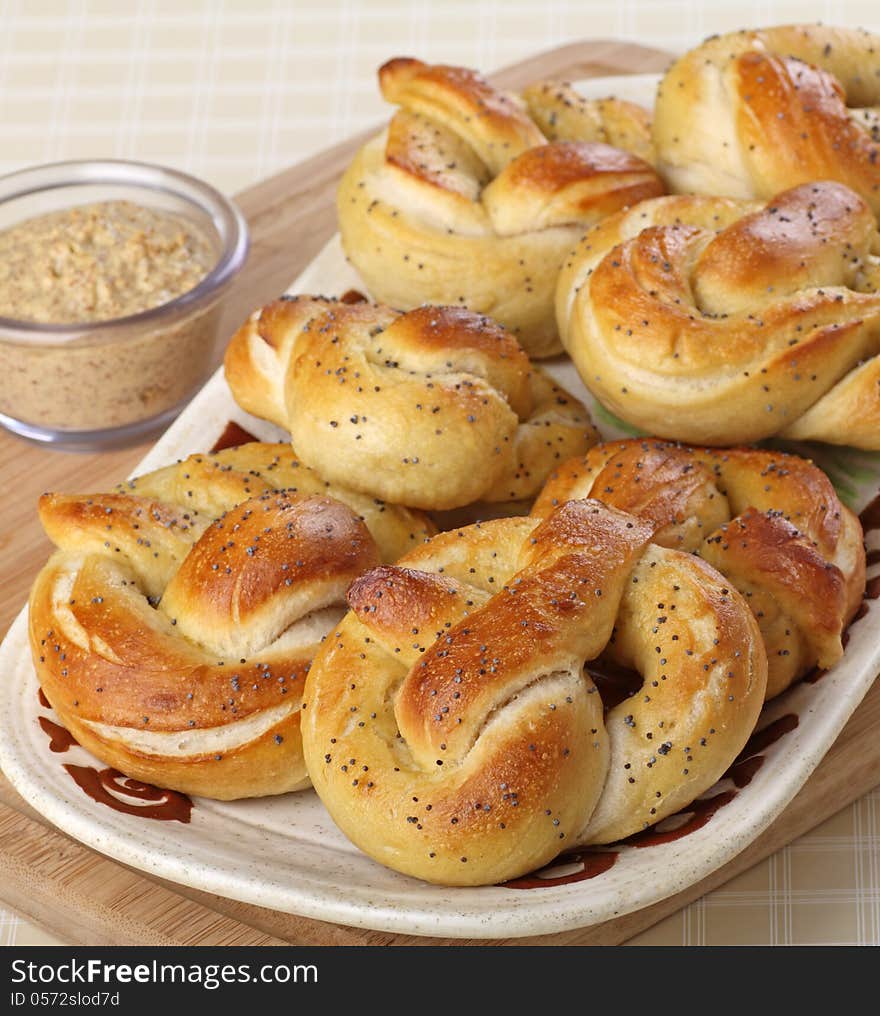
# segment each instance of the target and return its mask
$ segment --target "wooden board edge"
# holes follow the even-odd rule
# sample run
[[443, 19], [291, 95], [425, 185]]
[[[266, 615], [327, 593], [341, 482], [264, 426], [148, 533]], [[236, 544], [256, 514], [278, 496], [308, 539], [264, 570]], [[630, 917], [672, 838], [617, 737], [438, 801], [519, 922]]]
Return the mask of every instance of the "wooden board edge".
[[281, 945], [288, 944], [234, 919], [189, 900], [87, 848], [42, 821], [24, 814], [21, 803], [10, 805], [5, 787], [0, 812], [0, 901], [56, 937], [71, 944], [104, 945]]

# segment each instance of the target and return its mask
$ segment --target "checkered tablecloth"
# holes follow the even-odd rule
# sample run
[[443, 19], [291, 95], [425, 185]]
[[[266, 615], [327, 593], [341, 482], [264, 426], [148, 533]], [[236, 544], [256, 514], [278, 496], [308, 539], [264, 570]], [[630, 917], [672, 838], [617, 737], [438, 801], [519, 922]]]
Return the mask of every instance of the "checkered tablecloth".
[[[431, 0], [323, 0], [318, 4], [287, 0], [186, 0], [0, 0], [0, 173], [37, 163], [80, 157], [127, 157], [162, 163], [195, 173], [230, 193], [302, 159], [385, 117], [376, 85], [375, 69], [390, 56], [405, 55], [491, 70], [545, 49], [583, 38], [621, 38], [679, 51], [712, 33], [740, 27], [809, 20], [880, 29], [879, 0], [780, 0], [774, 2], [671, 0]], [[642, 934], [633, 942], [651, 944], [880, 944], [880, 788], [753, 869]], [[0, 944], [34, 944], [56, 941], [18, 916], [0, 911]]]

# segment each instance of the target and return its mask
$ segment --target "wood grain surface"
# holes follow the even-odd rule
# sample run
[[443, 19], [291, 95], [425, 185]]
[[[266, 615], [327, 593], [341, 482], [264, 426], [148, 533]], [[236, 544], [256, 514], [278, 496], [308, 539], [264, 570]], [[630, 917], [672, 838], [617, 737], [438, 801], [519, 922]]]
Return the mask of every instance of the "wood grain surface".
[[[414, 945], [462, 942], [372, 932], [324, 923], [253, 906], [166, 883], [120, 865], [68, 838], [28, 806], [0, 775], [0, 901], [63, 940], [76, 944], [264, 945], [289, 943], [331, 945]], [[228, 301], [223, 328], [229, 335], [251, 310], [281, 293], [319, 251], [335, 230], [334, 194], [337, 181], [356, 148], [374, 131], [368, 131], [236, 195], [250, 226], [253, 244], [246, 268]], [[643, 910], [591, 928], [532, 939], [510, 940], [522, 944], [616, 944], [624, 941], [755, 864], [870, 790], [880, 780], [880, 685], [875, 685], [816, 772], [782, 816], [758, 839], [731, 862], [688, 890]], [[0, 431], [0, 633], [4, 633], [26, 599], [29, 587], [50, 549], [36, 518], [35, 501], [43, 490], [78, 491], [107, 488], [131, 472], [152, 442], [100, 454], [63, 453], [31, 445]], [[565, 46], [536, 56], [492, 75], [498, 84], [515, 89], [543, 76], [574, 79], [611, 74], [662, 71], [670, 55], [634, 44], [592, 40]]]

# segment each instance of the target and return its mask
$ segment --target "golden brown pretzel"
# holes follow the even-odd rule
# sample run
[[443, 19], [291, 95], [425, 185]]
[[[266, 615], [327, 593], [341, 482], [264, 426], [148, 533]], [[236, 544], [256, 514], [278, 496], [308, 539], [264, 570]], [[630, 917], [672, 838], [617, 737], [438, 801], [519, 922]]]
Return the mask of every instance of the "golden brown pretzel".
[[585, 227], [620, 208], [664, 191], [650, 163], [615, 144], [650, 153], [646, 114], [637, 107], [611, 99], [590, 103], [563, 84], [536, 83], [521, 99], [496, 89], [474, 71], [399, 57], [386, 63], [378, 72], [384, 98], [400, 107], [387, 131], [361, 148], [340, 183], [337, 205], [343, 247], [374, 298], [406, 310], [422, 303], [460, 304], [494, 317], [513, 332], [530, 355], [543, 358], [560, 350], [553, 314], [553, 289], [561, 260]]
[[582, 95], [568, 82], [552, 80], [534, 82], [523, 90], [522, 97], [529, 115], [549, 142], [564, 141], [600, 142], [631, 153], [653, 166], [655, 159], [651, 131], [651, 118], [647, 110], [637, 104], [616, 98], [588, 99]]
[[862, 196], [880, 217], [880, 36], [868, 32], [815, 25], [794, 25], [731, 33], [711, 38], [676, 61], [662, 80], [655, 104], [653, 129], [660, 171], [675, 192], [766, 199], [797, 184], [826, 179], [841, 181]]
[[662, 545], [697, 553], [725, 576], [743, 593], [759, 624], [769, 659], [767, 696], [775, 696], [815, 666], [829, 667], [843, 655], [841, 636], [861, 601], [865, 582], [865, 557], [861, 526], [856, 516], [839, 500], [828, 478], [808, 460], [774, 451], [737, 448], [722, 451], [649, 440], [634, 439], [604, 443], [590, 450], [585, 458], [572, 460], [554, 473], [534, 505], [533, 514], [543, 518], [570, 499], [594, 498], [649, 521], [657, 530], [654, 540]]
[[[694, 556], [649, 544], [653, 526], [596, 501], [568, 502], [547, 518], [506, 518], [440, 534], [392, 567], [381, 567], [356, 581], [348, 594], [352, 610], [329, 636], [310, 669], [303, 709], [303, 743], [313, 784], [339, 827], [370, 856], [397, 870], [442, 884], [486, 884], [523, 874], [577, 843], [609, 842], [644, 828], [689, 803], [722, 774], [752, 733], [766, 685], [766, 658], [756, 623], [741, 597], [719, 574]], [[613, 632], [618, 657], [645, 675], [644, 693], [611, 709], [603, 722], [602, 702], [582, 665], [604, 650]]]
[[335, 499], [348, 506], [367, 527], [376, 544], [382, 561], [390, 564], [435, 533], [437, 529], [424, 513], [359, 493], [344, 484], [334, 484], [309, 467], [289, 444], [251, 441], [219, 452], [195, 454], [180, 462], [141, 475], [118, 485], [117, 491], [193, 508], [209, 519], [216, 518], [233, 505], [254, 496], [274, 490], [283, 490], [296, 495], [317, 495]]
[[604, 221], [587, 234], [566, 262], [558, 282], [557, 311], [562, 338], [586, 386], [613, 412], [651, 435], [706, 444], [750, 443], [772, 435], [880, 449], [880, 233], [866, 202], [841, 184], [821, 181], [778, 194], [766, 207], [730, 199], [681, 195], [654, 199]]
[[451, 509], [479, 500], [503, 502], [533, 497], [555, 464], [584, 450], [598, 438], [585, 408], [531, 363], [512, 336], [492, 321], [458, 307], [422, 307], [405, 314], [365, 302], [350, 304], [305, 295], [274, 302], [254, 313], [232, 339], [225, 358], [226, 379], [240, 406], [289, 430], [295, 447], [307, 462], [328, 479], [394, 503], [429, 509]]
[[129, 776], [175, 790], [223, 799], [279, 793], [306, 786], [308, 779], [302, 755], [299, 708], [307, 669], [322, 637], [338, 619], [349, 582], [382, 559], [367, 525], [382, 542], [386, 561], [431, 531], [416, 514], [389, 506], [366, 507], [366, 524], [356, 513], [366, 499], [352, 494], [353, 509], [323, 493], [324, 483], [298, 462], [288, 446], [255, 443], [211, 455], [198, 455], [120, 486], [116, 492], [87, 496], [47, 494], [39, 502], [42, 524], [58, 549], [37, 577], [31, 592], [29, 618], [31, 648], [40, 685], [67, 728], [94, 755]]

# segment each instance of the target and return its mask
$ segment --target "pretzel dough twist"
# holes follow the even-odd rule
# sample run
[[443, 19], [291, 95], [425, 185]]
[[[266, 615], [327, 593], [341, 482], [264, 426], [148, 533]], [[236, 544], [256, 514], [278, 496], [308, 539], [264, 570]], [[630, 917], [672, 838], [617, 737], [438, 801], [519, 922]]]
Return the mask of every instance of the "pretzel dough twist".
[[765, 207], [723, 198], [684, 196], [658, 198], [607, 220], [588, 233], [569, 258], [558, 280], [557, 311], [563, 340], [586, 386], [613, 412], [651, 435], [691, 442], [723, 445], [750, 443], [773, 435], [880, 449], [880, 237], [866, 202], [841, 184], [821, 181], [783, 192]]
[[[567, 503], [547, 518], [506, 518], [440, 534], [394, 566], [379, 568], [356, 581], [348, 594], [351, 611], [328, 638], [310, 670], [303, 709], [303, 744], [314, 786], [340, 828], [371, 857], [399, 871], [442, 884], [484, 884], [510, 878], [546, 863], [568, 845], [614, 841], [672, 814], [714, 783], [741, 749], [755, 724], [766, 686], [766, 658], [756, 623], [741, 597], [715, 571], [694, 556], [649, 544], [653, 526], [591, 500]], [[617, 653], [645, 676], [644, 694], [610, 710], [604, 721], [600, 697], [582, 666], [605, 649], [613, 633]]]
[[598, 440], [585, 408], [539, 369], [533, 367], [512, 336], [490, 320], [457, 307], [422, 307], [405, 314], [380, 305], [343, 303], [316, 297], [295, 297], [274, 302], [254, 313], [231, 340], [225, 359], [226, 378], [237, 402], [245, 409], [287, 428], [303, 459], [330, 480], [393, 503], [428, 509], [452, 509], [479, 500], [507, 502], [534, 497], [553, 466]]
[[647, 156], [650, 152], [646, 113], [635, 106], [612, 99], [590, 103], [564, 84], [536, 83], [520, 98], [496, 89], [474, 71], [401, 58], [385, 63], [378, 74], [384, 98], [400, 107], [386, 131], [361, 148], [340, 183], [337, 206], [343, 247], [374, 298], [406, 310], [422, 303], [459, 304], [490, 315], [510, 329], [530, 355], [543, 358], [560, 350], [553, 314], [553, 290], [561, 261], [586, 226], [627, 205], [664, 192], [660, 179], [647, 161], [615, 145], [632, 146]]
[[339, 500], [324, 496], [325, 484], [296, 460], [289, 446], [254, 443], [212, 455], [198, 455], [122, 485], [116, 492], [86, 496], [47, 494], [40, 500], [40, 517], [57, 550], [35, 580], [30, 599], [29, 630], [34, 663], [42, 688], [67, 729], [95, 756], [133, 778], [180, 791], [223, 799], [279, 793], [308, 785], [300, 737], [300, 706], [306, 671], [322, 637], [340, 617], [345, 591], [355, 577], [380, 562], [380, 554], [367, 526], [373, 526], [388, 561], [431, 531], [414, 512], [363, 503], [364, 499], [352, 494], [354, 509], [366, 508], [367, 524]]
[[861, 195], [880, 217], [880, 36], [865, 31], [813, 25], [792, 25], [749, 31], [740, 31], [711, 38], [676, 61], [661, 81], [655, 104], [653, 130], [660, 171], [675, 192], [767, 199], [787, 188], [817, 180], [839, 180]]
[[842, 634], [860, 604], [865, 584], [865, 555], [859, 519], [839, 500], [829, 479], [808, 460], [774, 451], [738, 448], [724, 451], [637, 439], [604, 443], [590, 450], [584, 458], [565, 463], [550, 479], [533, 507], [533, 514], [542, 519], [570, 499], [593, 498], [642, 518], [655, 527], [655, 543], [698, 554], [726, 577], [745, 597], [761, 629], [769, 661], [767, 697], [775, 696], [814, 667], [830, 668], [843, 654]]

